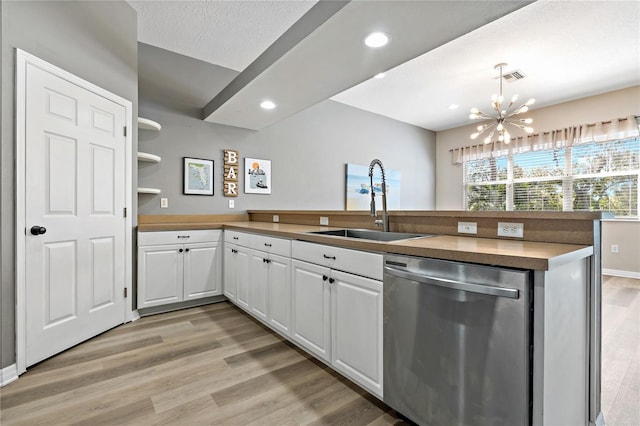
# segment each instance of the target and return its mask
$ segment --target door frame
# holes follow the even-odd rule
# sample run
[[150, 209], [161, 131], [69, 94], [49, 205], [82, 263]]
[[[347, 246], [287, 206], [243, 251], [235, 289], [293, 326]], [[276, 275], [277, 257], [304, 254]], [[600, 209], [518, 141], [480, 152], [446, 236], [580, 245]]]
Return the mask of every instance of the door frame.
[[[15, 248], [16, 268], [16, 313], [15, 320], [16, 342], [16, 359], [17, 373], [22, 375], [26, 370], [26, 313], [27, 309], [26, 290], [26, 240], [27, 236], [25, 215], [26, 211], [25, 175], [26, 166], [26, 69], [28, 64], [32, 65], [107, 99], [125, 108], [126, 125], [127, 131], [125, 137], [125, 207], [128, 212], [125, 219], [125, 287], [128, 294], [132, 296], [132, 191], [132, 161], [133, 153], [132, 149], [133, 121], [132, 116], [133, 106], [132, 102], [91, 83], [20, 49], [15, 49], [16, 77], [15, 111], [16, 121], [16, 144], [15, 183], [16, 197], [15, 219], [16, 225], [16, 244]], [[125, 301], [125, 308], [123, 314], [123, 323], [128, 322], [134, 319], [133, 307], [126, 304], [131, 303], [132, 297], [128, 297]]]

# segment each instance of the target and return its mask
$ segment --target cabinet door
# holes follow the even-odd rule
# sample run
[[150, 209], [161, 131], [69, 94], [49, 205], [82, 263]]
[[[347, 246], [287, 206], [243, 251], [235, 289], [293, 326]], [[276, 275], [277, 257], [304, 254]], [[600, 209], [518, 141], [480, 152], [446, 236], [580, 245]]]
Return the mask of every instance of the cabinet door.
[[330, 362], [331, 345], [330, 332], [330, 292], [328, 278], [330, 272], [328, 268], [319, 266], [305, 262], [294, 260], [292, 263], [293, 291], [292, 339], [320, 358]]
[[236, 253], [237, 247], [231, 244], [225, 243], [224, 248], [224, 280], [223, 278], [224, 295], [229, 299], [234, 302], [236, 301], [237, 293], [237, 271], [236, 262], [237, 264]]
[[333, 276], [335, 280], [331, 286], [332, 334], [332, 365], [339, 371], [376, 395], [382, 397], [382, 382], [383, 366], [382, 362], [383, 346], [383, 303], [382, 282], [342, 272], [333, 271]]
[[138, 248], [138, 308], [143, 308], [182, 301], [183, 289], [183, 258], [182, 245], [166, 245], [162, 246], [150, 246]]
[[267, 322], [268, 313], [269, 265], [266, 261], [267, 259], [267, 254], [261, 251], [251, 250], [250, 255], [250, 269], [249, 273], [250, 301], [249, 312], [262, 321]]
[[250, 261], [250, 249], [236, 245], [236, 250], [235, 257], [236, 261], [235, 265], [236, 271], [236, 286], [237, 290], [236, 299], [237, 305], [242, 308], [247, 310], [249, 309], [250, 289], [249, 273]]
[[290, 336], [291, 332], [291, 259], [285, 257], [274, 255], [270, 255], [271, 262], [268, 264], [269, 274], [269, 324], [286, 336]]
[[220, 271], [219, 262], [219, 252], [217, 243], [192, 243], [194, 244], [184, 244], [184, 300], [188, 300], [213, 296], [221, 294], [219, 275]]

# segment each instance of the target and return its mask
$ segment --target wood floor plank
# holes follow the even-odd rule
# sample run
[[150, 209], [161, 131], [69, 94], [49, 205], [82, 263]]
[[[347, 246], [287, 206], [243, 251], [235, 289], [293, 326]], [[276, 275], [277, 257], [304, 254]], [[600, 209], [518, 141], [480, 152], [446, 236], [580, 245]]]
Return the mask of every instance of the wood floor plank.
[[[381, 425], [406, 424], [399, 415], [360, 388], [230, 304], [225, 302], [150, 316], [107, 332], [33, 367], [18, 380], [2, 388], [0, 395], [0, 421], [3, 426], [40, 424], [53, 425], [72, 424], [145, 425], [293, 425], [324, 424]], [[603, 288], [603, 407], [608, 425], [640, 424], [638, 399], [640, 395], [639, 329], [640, 311], [640, 280], [606, 279]]]

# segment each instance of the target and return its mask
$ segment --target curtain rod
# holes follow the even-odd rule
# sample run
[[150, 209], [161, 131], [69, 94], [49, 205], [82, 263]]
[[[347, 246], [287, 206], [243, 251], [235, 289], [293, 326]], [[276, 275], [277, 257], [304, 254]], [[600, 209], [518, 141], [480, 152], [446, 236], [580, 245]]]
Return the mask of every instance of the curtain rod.
[[[584, 126], [589, 127], [594, 127], [599, 124], [611, 124], [613, 120], [603, 121], [599, 123], [594, 123], [590, 124], [582, 125], [580, 127]], [[485, 146], [485, 144], [478, 144], [476, 145], [472, 145], [464, 147], [449, 149], [449, 152], [453, 152], [455, 149], [468, 148], [472, 148]], [[528, 136], [532, 137], [533, 136], [547, 135], [555, 131], [560, 131], [563, 129], [555, 129], [557, 130], [548, 131], [540, 133], [536, 133]], [[618, 118], [617, 121], [624, 121], [628, 120], [628, 116], [623, 118]], [[633, 117], [637, 120], [640, 116], [634, 115]], [[521, 136], [513, 139], [519, 139], [524, 138]]]

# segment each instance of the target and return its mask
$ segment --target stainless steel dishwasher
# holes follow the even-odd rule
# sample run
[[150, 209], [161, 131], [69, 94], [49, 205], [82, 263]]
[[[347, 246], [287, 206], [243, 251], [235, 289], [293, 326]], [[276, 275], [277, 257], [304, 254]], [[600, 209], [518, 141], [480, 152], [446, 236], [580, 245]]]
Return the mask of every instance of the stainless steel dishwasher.
[[384, 271], [383, 329], [384, 333], [384, 402], [405, 416], [421, 425], [492, 425], [531, 425], [530, 393], [531, 379], [531, 277], [528, 271], [492, 267], [408, 256], [386, 255]]

